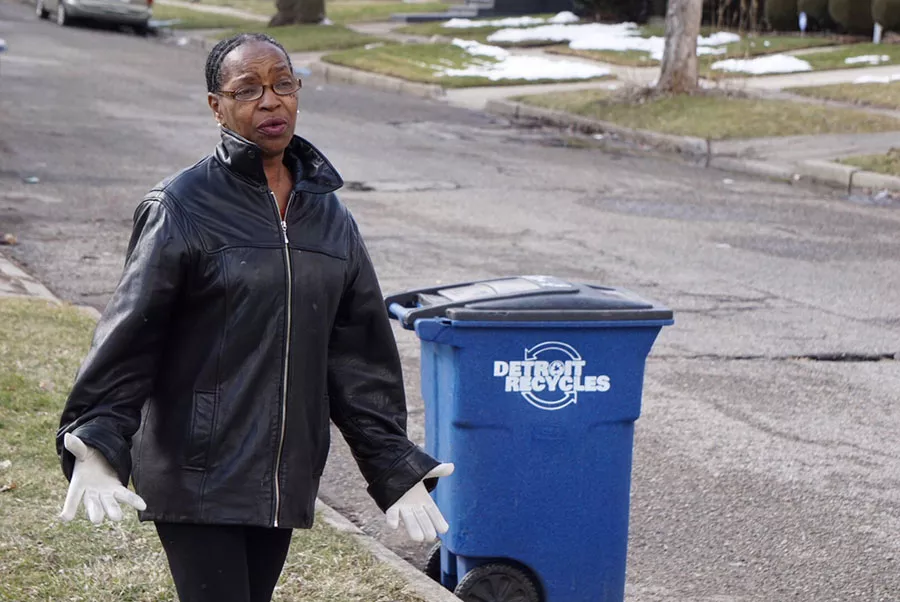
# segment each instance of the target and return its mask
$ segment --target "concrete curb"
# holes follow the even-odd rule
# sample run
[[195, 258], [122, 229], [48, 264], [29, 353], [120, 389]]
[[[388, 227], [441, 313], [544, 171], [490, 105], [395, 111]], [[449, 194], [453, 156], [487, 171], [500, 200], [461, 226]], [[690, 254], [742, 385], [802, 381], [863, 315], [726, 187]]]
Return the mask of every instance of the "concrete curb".
[[792, 182], [796, 180], [796, 172], [791, 166], [752, 160], [748, 160], [725, 156], [711, 156], [708, 167], [762, 177], [773, 180], [787, 182]]
[[[29, 298], [39, 298], [57, 304], [63, 303], [54, 294], [35, 278], [30, 275], [0, 253], [0, 297]], [[7, 282], [11, 283], [9, 285], [3, 284]]]
[[437, 99], [445, 96], [445, 91], [443, 87], [433, 84], [425, 84], [407, 81], [399, 78], [392, 77], [319, 61], [313, 61], [308, 67], [312, 73], [321, 77], [330, 83], [344, 83], [367, 86], [381, 91], [423, 98]]
[[851, 182], [851, 190], [867, 189], [876, 190], [887, 190], [896, 192], [900, 192], [900, 177], [865, 171], [858, 171], [854, 173]]
[[648, 146], [664, 152], [672, 152], [693, 157], [710, 158], [710, 148], [707, 141], [699, 138], [668, 135], [650, 131], [627, 128], [608, 122], [583, 117], [557, 110], [536, 107], [522, 103], [503, 100], [490, 100], [486, 106], [486, 112], [512, 119], [528, 120], [550, 125], [570, 128], [583, 133], [590, 134], [602, 133], [612, 135], [624, 140]]
[[846, 188], [849, 194], [855, 192], [862, 192], [866, 190], [887, 190], [893, 192], [900, 192], [900, 177], [866, 171], [859, 168], [834, 162], [815, 160], [800, 161], [796, 166], [798, 175], [807, 177], [821, 183], [829, 184]]
[[316, 510], [327, 524], [338, 531], [349, 534], [361, 545], [379, 561], [388, 565], [397, 573], [406, 580], [411, 591], [428, 602], [460, 602], [458, 598], [442, 586], [428, 578], [423, 572], [419, 570], [364, 532], [342, 515], [317, 498], [316, 505]]
[[798, 174], [809, 178], [820, 183], [833, 184], [843, 188], [850, 192], [852, 188], [852, 179], [858, 168], [831, 162], [818, 160], [806, 160], [797, 163], [796, 168]]

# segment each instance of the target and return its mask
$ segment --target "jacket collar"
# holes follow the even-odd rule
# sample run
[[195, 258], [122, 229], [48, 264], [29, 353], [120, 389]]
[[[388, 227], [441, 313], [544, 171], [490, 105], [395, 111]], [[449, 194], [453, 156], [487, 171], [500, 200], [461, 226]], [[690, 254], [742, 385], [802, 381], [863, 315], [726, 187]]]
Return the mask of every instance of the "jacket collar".
[[[334, 167], [319, 150], [306, 140], [294, 135], [285, 152], [285, 161], [294, 173], [294, 191], [321, 194], [335, 191], [343, 185], [343, 180]], [[221, 142], [216, 146], [215, 156], [228, 170], [259, 185], [265, 185], [267, 181], [263, 167], [261, 148], [227, 128], [221, 128]]]

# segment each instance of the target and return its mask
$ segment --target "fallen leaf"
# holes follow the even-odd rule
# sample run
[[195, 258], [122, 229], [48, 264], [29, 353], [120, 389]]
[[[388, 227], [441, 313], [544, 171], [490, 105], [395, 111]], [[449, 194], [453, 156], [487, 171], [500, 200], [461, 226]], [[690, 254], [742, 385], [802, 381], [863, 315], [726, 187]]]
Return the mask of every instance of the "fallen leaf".
[[0, 487], [0, 493], [6, 492], [15, 490], [17, 487], [16, 483], [12, 482], [7, 484]]

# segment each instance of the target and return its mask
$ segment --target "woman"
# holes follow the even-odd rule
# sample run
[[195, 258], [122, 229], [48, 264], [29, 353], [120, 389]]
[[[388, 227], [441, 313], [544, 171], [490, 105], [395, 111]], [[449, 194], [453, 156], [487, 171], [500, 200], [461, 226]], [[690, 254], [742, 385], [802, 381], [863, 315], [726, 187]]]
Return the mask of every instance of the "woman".
[[[208, 57], [206, 71], [209, 104], [221, 129], [222, 140], [213, 154], [155, 187], [137, 208], [123, 276], [96, 329], [93, 341], [64, 409], [56, 442], [64, 473], [71, 482], [61, 518], [72, 520], [82, 499], [92, 522], [122, 518], [117, 500], [139, 509], [141, 520], [155, 521], [182, 602], [268, 602], [284, 563], [293, 528], [309, 528], [313, 523], [315, 498], [329, 448], [329, 418], [342, 430], [369, 485], [368, 491], [396, 529], [401, 516], [412, 539], [430, 538], [448, 529], [423, 482], [452, 473], [452, 465], [440, 464], [408, 440], [405, 430], [406, 412], [399, 357], [373, 267], [352, 216], [334, 194], [343, 181], [328, 160], [310, 143], [294, 135], [299, 84], [287, 53], [274, 39], [260, 34], [243, 34], [217, 43]], [[130, 475], [138, 495], [125, 489]]]

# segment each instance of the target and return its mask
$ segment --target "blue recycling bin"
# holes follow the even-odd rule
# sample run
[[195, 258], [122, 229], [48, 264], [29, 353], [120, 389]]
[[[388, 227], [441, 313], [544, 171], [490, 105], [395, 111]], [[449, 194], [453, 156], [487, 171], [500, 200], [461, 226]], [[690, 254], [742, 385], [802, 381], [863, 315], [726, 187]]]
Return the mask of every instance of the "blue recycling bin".
[[661, 328], [674, 322], [672, 311], [620, 289], [573, 283], [549, 276], [520, 276], [411, 291], [386, 298], [389, 311], [407, 329], [414, 329], [421, 342], [421, 384], [425, 407], [426, 449], [432, 456], [457, 465], [453, 476], [441, 480], [432, 495], [451, 526], [431, 559], [433, 576], [464, 600], [500, 602], [622, 602], [624, 595], [634, 423], [640, 414], [645, 361]]

